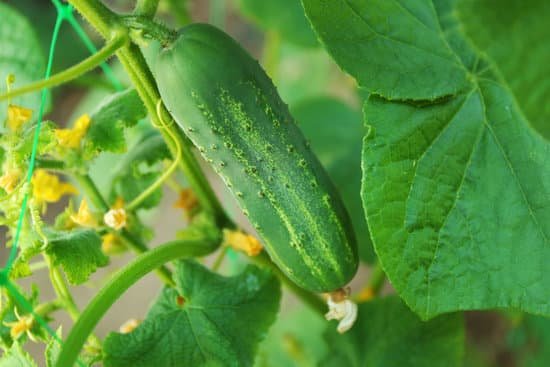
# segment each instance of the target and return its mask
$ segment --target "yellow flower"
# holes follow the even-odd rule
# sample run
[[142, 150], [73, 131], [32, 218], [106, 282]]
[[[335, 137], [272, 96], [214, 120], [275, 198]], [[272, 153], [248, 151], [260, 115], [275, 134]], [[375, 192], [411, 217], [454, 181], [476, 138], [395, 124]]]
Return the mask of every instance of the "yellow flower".
[[228, 245], [232, 247], [233, 249], [245, 252], [249, 256], [256, 256], [261, 252], [263, 247], [259, 241], [255, 237], [240, 231], [224, 230], [224, 242]]
[[17, 131], [20, 127], [31, 119], [32, 115], [32, 110], [19, 106], [10, 104], [8, 107], [8, 118], [7, 123], [9, 128], [13, 131]]
[[8, 194], [12, 192], [14, 192], [13, 191], [17, 185], [20, 179], [21, 174], [19, 170], [15, 169], [11, 170], [7, 169], [4, 173], [0, 178], [0, 187], [4, 189]]
[[184, 189], [180, 191], [180, 192], [178, 200], [174, 203], [174, 207], [183, 209], [184, 211], [189, 212], [196, 208], [198, 204], [198, 201], [196, 197], [191, 189]]
[[97, 220], [90, 211], [86, 200], [83, 198], [79, 207], [78, 212], [70, 217], [73, 222], [79, 225], [84, 227], [88, 227], [92, 228], [97, 226]]
[[370, 300], [374, 297], [374, 293], [372, 288], [368, 286], [366, 287], [360, 291], [356, 298], [357, 302], [361, 302], [360, 303], [369, 301]]
[[80, 117], [76, 121], [73, 128], [69, 129], [55, 129], [54, 132], [56, 138], [59, 144], [60, 145], [67, 148], [78, 148], [82, 139], [86, 133], [90, 124], [91, 120], [88, 114], [85, 114]]
[[139, 326], [140, 322], [139, 320], [135, 319], [130, 319], [124, 323], [119, 329], [120, 332], [124, 334], [130, 333], [131, 332]]
[[39, 202], [56, 202], [63, 196], [67, 194], [76, 194], [77, 192], [76, 188], [69, 183], [61, 182], [58, 176], [47, 173], [45, 170], [39, 169], [34, 174], [32, 179], [33, 189], [33, 197]]
[[127, 216], [126, 211], [122, 208], [116, 208], [108, 211], [104, 216], [104, 221], [107, 226], [115, 229], [119, 230], [126, 226]]
[[108, 233], [102, 236], [102, 245], [101, 247], [104, 254], [110, 255], [117, 254], [125, 251], [126, 249], [124, 244], [116, 234], [112, 233]]
[[9, 322], [3, 322], [4, 325], [10, 327], [10, 336], [15, 340], [19, 339], [25, 332], [31, 340], [36, 341], [34, 337], [31, 332], [30, 332], [34, 325], [34, 318], [30, 315], [26, 315], [22, 317], [18, 314], [17, 308], [14, 309], [17, 321]]

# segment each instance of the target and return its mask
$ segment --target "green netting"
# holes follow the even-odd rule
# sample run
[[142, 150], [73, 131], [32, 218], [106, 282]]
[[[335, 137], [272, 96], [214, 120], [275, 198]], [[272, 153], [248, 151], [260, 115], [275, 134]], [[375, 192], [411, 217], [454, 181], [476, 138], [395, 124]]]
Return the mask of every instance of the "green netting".
[[[20, 235], [27, 209], [29, 192], [25, 192], [12, 245], [9, 256], [4, 268], [0, 269], [0, 287], [4, 288], [16, 302], [20, 306], [33, 316], [33, 317], [46, 332], [62, 344], [62, 341], [44, 319], [34, 311], [33, 306], [9, 279], [9, 274], [17, 255]], [[49, 52], [47, 66], [44, 78], [47, 79], [50, 77], [57, 39], [62, 25], [65, 20], [70, 24], [79, 37], [90, 51], [94, 54], [97, 50], [74, 16], [73, 11], [73, 7], [69, 4], [65, 4], [58, 0], [51, 0], [57, 11], [57, 16], [52, 35]], [[43, 116], [46, 103], [46, 97], [48, 89], [44, 88], [41, 93], [41, 104], [39, 110], [29, 165], [26, 177], [27, 184], [29, 184], [33, 175]], [[122, 90], [122, 85], [107, 64], [103, 63], [101, 67], [106, 76], [117, 90]], [[78, 361], [79, 365], [84, 366], [82, 362]]]

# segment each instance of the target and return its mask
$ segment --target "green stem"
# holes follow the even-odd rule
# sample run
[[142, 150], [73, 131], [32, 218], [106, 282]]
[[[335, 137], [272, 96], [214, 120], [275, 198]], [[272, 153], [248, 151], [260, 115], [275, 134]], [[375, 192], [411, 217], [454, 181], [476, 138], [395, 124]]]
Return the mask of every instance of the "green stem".
[[118, 16], [105, 6], [101, 1], [95, 0], [70, 0], [68, 1], [90, 22], [104, 38], [109, 39], [112, 29], [117, 28], [118, 24]]
[[272, 79], [275, 84], [277, 84], [278, 72], [279, 63], [280, 59], [281, 38], [279, 33], [274, 31], [270, 31], [266, 33], [262, 58], [262, 62], [263, 66], [267, 73]]
[[257, 256], [250, 258], [260, 264], [269, 267], [276, 275], [288, 289], [289, 289], [299, 298], [317, 312], [323, 316], [327, 310], [327, 307], [324, 301], [317, 295], [307, 291], [297, 285], [286, 276], [271, 260], [265, 251], [261, 251], [263, 252]]
[[226, 0], [209, 0], [209, 23], [214, 25], [221, 29], [225, 29], [226, 7]]
[[95, 207], [103, 213], [109, 212], [110, 208], [107, 202], [103, 197], [99, 190], [89, 175], [83, 175], [75, 174], [74, 177], [77, 181], [86, 194], [90, 199]]
[[371, 289], [374, 295], [378, 295], [381, 290], [386, 278], [386, 275], [379, 262], [376, 262], [372, 269], [372, 270], [369, 281], [367, 286]]
[[66, 169], [66, 167], [65, 162], [57, 160], [56, 160], [37, 158], [36, 160], [35, 167], [38, 168], [53, 170], [62, 171]]
[[106, 312], [127, 289], [152, 270], [167, 262], [181, 258], [203, 256], [214, 250], [217, 245], [217, 241], [207, 237], [199, 238], [195, 237], [167, 243], [139, 256], [115, 274], [91, 301], [73, 327], [64, 344], [56, 364], [57, 367], [72, 366], [78, 355], [86, 339]]
[[0, 101], [6, 100], [15, 97], [47, 88], [50, 88], [65, 83], [74, 79], [100, 65], [107, 59], [110, 57], [128, 41], [127, 33], [121, 32], [117, 32], [105, 45], [101, 50], [79, 63], [65, 70], [46, 79], [35, 82], [11, 91], [0, 96]]
[[[126, 242], [129, 247], [135, 252], [139, 254], [146, 253], [149, 249], [140, 239], [127, 230], [123, 229], [120, 233], [120, 235]], [[170, 270], [163, 265], [154, 270], [160, 278], [167, 286], [173, 286], [175, 285], [172, 278], [172, 274]]]
[[224, 259], [227, 253], [228, 249], [226, 246], [223, 246], [220, 250], [220, 251], [215, 260], [212, 266], [212, 271], [218, 271], [218, 270], [223, 262]]
[[134, 14], [150, 18], [153, 18], [157, 10], [158, 4], [159, 4], [159, 0], [137, 0], [137, 2], [134, 10]]
[[151, 185], [130, 203], [125, 207], [130, 211], [136, 209], [141, 203], [161, 186], [172, 174], [178, 166], [181, 160], [181, 145], [178, 139], [168, 127], [168, 125], [162, 118], [160, 114], [161, 101], [159, 99], [159, 103], [157, 103], [157, 113], [160, 120], [163, 125], [158, 127], [162, 130], [166, 130], [170, 136], [176, 147], [175, 159], [168, 169], [166, 169], [162, 175]]
[[77, 320], [80, 316], [80, 313], [68, 288], [62, 275], [49, 256], [44, 255], [46, 262], [48, 263], [50, 279], [54, 290], [57, 296], [62, 303], [64, 307], [73, 321]]

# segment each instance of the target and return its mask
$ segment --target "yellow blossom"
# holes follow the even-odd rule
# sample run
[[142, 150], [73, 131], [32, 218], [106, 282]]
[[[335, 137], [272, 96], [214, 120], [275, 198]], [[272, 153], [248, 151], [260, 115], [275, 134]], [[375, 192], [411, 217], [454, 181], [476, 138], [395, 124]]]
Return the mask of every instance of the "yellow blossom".
[[104, 254], [110, 255], [120, 253], [126, 250], [125, 246], [117, 235], [113, 233], [108, 233], [102, 236], [102, 245], [101, 247]]
[[59, 144], [60, 145], [67, 148], [78, 148], [82, 139], [86, 133], [90, 124], [91, 120], [88, 114], [85, 114], [80, 117], [76, 121], [73, 128], [69, 129], [58, 129], [54, 130], [55, 136]]
[[104, 221], [107, 226], [113, 228], [117, 230], [121, 229], [126, 226], [127, 216], [126, 211], [122, 208], [108, 210], [108, 212], [104, 215]]
[[32, 180], [33, 188], [33, 197], [39, 202], [56, 202], [63, 196], [69, 194], [76, 194], [77, 192], [76, 188], [70, 184], [60, 181], [58, 176], [50, 174], [44, 170], [40, 169], [34, 173]]
[[259, 241], [253, 236], [240, 231], [224, 230], [224, 242], [228, 245], [232, 247], [233, 249], [245, 252], [249, 256], [256, 256], [261, 252], [263, 247]]
[[8, 194], [12, 192], [16, 187], [20, 179], [21, 174], [19, 170], [15, 169], [9, 170], [8, 168], [0, 178], [0, 187], [4, 189]]
[[84, 227], [88, 227], [92, 228], [97, 226], [97, 221], [96, 219], [89, 209], [86, 199], [83, 199], [76, 214], [70, 216], [71, 220], [75, 223], [79, 225]]
[[9, 128], [14, 132], [20, 129], [20, 127], [31, 119], [32, 115], [32, 110], [19, 106], [10, 104], [8, 107], [8, 118], [7, 123]]
[[34, 325], [34, 318], [30, 315], [26, 315], [21, 317], [18, 313], [17, 308], [15, 308], [15, 314], [17, 318], [17, 321], [9, 322], [3, 322], [4, 326], [10, 327], [10, 336], [15, 340], [19, 339], [25, 332], [29, 338], [34, 341], [35, 339], [30, 331]]
[[190, 212], [196, 208], [198, 204], [198, 201], [195, 195], [191, 189], [184, 189], [180, 191], [180, 192], [178, 200], [174, 203], [174, 207], [183, 209], [184, 211], [189, 212]]
[[370, 300], [374, 297], [374, 293], [372, 288], [368, 286], [367, 286], [359, 292], [359, 293], [356, 297], [357, 302], [366, 302]]
[[139, 320], [135, 319], [130, 319], [124, 323], [119, 329], [120, 332], [124, 334], [130, 333], [131, 332], [139, 326], [140, 322]]

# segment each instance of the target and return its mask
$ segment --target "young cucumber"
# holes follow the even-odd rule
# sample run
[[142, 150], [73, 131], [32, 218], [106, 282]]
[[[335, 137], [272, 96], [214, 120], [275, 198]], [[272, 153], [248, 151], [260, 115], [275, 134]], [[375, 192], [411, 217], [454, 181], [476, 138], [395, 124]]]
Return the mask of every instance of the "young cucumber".
[[350, 221], [339, 196], [319, 162], [312, 152], [270, 79], [258, 63], [231, 37], [214, 27], [206, 24], [193, 24], [181, 30], [178, 38], [160, 53], [156, 62], [156, 76], [162, 99], [175, 120], [230, 189], [241, 207], [259, 233], [271, 258], [289, 278], [302, 287], [315, 292], [329, 292], [344, 286], [355, 274], [358, 264], [356, 243]]

